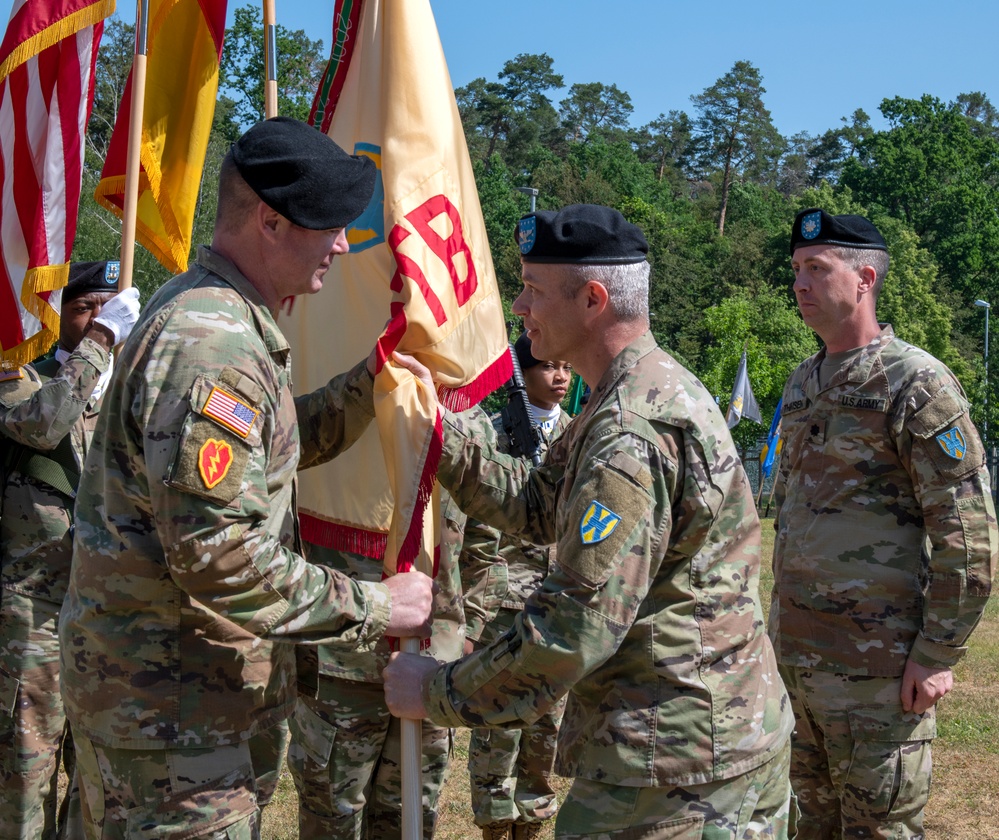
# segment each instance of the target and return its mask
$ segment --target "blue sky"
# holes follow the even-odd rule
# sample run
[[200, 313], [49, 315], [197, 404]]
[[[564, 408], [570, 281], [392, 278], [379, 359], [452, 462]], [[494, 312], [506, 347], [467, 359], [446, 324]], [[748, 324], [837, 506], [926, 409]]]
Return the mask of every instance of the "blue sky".
[[[702, 92], [741, 59], [749, 60], [761, 71], [767, 92], [765, 101], [779, 130], [787, 136], [803, 130], [816, 135], [839, 124], [839, 119], [863, 107], [879, 125], [878, 104], [888, 96], [919, 97], [926, 92], [948, 101], [965, 91], [982, 90], [999, 106], [999, 5], [992, 0], [956, 0], [948, 4], [923, 0], [837, 0], [830, 2], [651, 0], [537, 0], [533, 2], [495, 2], [491, 0], [430, 0], [454, 85], [461, 86], [479, 76], [494, 80], [505, 62], [520, 53], [548, 53], [568, 87], [552, 96], [556, 104], [572, 83], [611, 82], [630, 94], [634, 108], [632, 125], [642, 125], [673, 109], [691, 110], [690, 95]], [[278, 21], [292, 29], [300, 28], [329, 47], [332, 3], [327, 0], [276, 0]]]
[[[640, 126], [673, 109], [691, 110], [690, 95], [703, 91], [741, 59], [749, 60], [761, 71], [767, 92], [764, 98], [778, 129], [787, 136], [803, 130], [816, 135], [839, 124], [839, 119], [862, 107], [880, 128], [878, 103], [890, 96], [917, 97], [927, 92], [946, 101], [963, 92], [981, 90], [999, 106], [999, 51], [995, 45], [999, 25], [999, 4], [991, 0], [955, 0], [948, 4], [926, 0], [837, 0], [833, 2], [792, 2], [720, 0], [711, 3], [688, 0], [542, 0], [498, 3], [493, 0], [431, 0], [454, 85], [461, 86], [480, 76], [493, 81], [506, 61], [521, 53], [548, 53], [554, 60], [554, 70], [565, 77], [566, 88], [551, 95], [556, 105], [572, 83], [612, 82], [631, 96], [634, 109], [632, 125]], [[329, 0], [276, 0], [278, 22], [290, 29], [300, 29], [329, 48], [333, 1]], [[121, 18], [134, 21], [135, 6], [128, 0], [118, 0]], [[229, 0], [230, 19], [233, 10], [246, 2]]]

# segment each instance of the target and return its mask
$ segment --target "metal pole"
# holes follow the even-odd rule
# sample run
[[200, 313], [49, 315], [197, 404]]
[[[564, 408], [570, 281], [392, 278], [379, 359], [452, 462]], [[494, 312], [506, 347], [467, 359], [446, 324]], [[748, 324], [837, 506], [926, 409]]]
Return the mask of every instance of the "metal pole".
[[528, 187], [516, 187], [517, 191], [524, 193], [530, 197], [530, 212], [534, 213], [536, 209], [536, 199], [539, 193], [539, 189]]
[[984, 367], [983, 426], [983, 442], [988, 448], [988, 414], [987, 410], [989, 385], [989, 329], [990, 303], [980, 299], [975, 300], [975, 305], [985, 309]]

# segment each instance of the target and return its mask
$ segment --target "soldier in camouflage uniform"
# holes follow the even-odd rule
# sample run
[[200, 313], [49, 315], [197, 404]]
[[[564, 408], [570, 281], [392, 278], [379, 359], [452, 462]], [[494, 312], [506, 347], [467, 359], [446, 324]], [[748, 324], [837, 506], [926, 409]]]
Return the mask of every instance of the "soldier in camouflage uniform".
[[445, 445], [438, 477], [468, 514], [537, 544], [557, 543], [557, 564], [503, 637], [479, 651], [445, 666], [412, 654], [394, 654], [385, 673], [388, 707], [402, 717], [428, 717], [441, 725], [500, 726], [536, 719], [569, 693], [559, 737], [556, 772], [575, 779], [556, 819], [555, 837], [744, 838], [787, 837], [791, 799], [788, 770], [791, 711], [764, 627], [758, 592], [760, 537], [753, 496], [724, 419], [704, 386], [656, 343], [648, 328], [648, 245], [639, 230], [611, 208], [578, 205], [527, 215], [518, 223], [524, 289], [514, 304], [540, 357], [567, 359], [594, 390], [587, 406], [552, 447], [538, 470], [499, 452], [491, 439], [445, 412]]
[[[471, 734], [468, 765], [473, 817], [487, 840], [527, 840], [540, 835], [541, 824], [555, 816], [558, 804], [551, 782], [558, 729], [564, 702], [559, 703], [532, 724], [514, 728], [474, 728]], [[554, 559], [554, 547], [539, 547], [505, 535], [475, 519], [467, 525], [460, 563], [468, 637], [464, 653], [489, 644], [509, 630], [528, 598], [543, 582]], [[533, 422], [541, 432], [544, 449], [568, 427], [570, 417], [559, 408], [572, 376], [572, 366], [561, 360], [537, 360], [531, 353], [531, 339], [524, 332], [513, 345], [523, 374]], [[508, 432], [513, 405], [508, 405], [492, 419], [501, 453], [525, 455], [512, 442]]]
[[[295, 471], [333, 457], [357, 438], [372, 416], [373, 356], [304, 398], [292, 399], [289, 348], [273, 317], [284, 297], [318, 292], [331, 260], [349, 249], [343, 227], [362, 212], [374, 189], [375, 168], [363, 158], [351, 158], [322, 133], [299, 121], [279, 117], [256, 124], [234, 144], [222, 164], [213, 247], [200, 249], [193, 268], [170, 281], [154, 296], [117, 361], [79, 489], [72, 573], [59, 625], [64, 703], [74, 732], [84, 820], [91, 837], [163, 836], [249, 838], [259, 835], [259, 811], [274, 790], [284, 744], [284, 724], [295, 704], [295, 642], [336, 643], [353, 648], [373, 645], [384, 633], [424, 637], [429, 631], [433, 581], [416, 571], [381, 583], [359, 583], [303, 560], [295, 504]], [[396, 357], [431, 387], [427, 370], [406, 357]]]
[[792, 781], [802, 809], [800, 838], [922, 838], [922, 817], [930, 783], [930, 743], [935, 734], [935, 703], [952, 688], [952, 667], [961, 657], [990, 593], [997, 544], [996, 519], [982, 447], [960, 384], [941, 361], [895, 337], [891, 326], [877, 323], [876, 300], [888, 268], [887, 245], [876, 228], [861, 216], [832, 216], [814, 207], [797, 214], [791, 236], [794, 289], [803, 319], [826, 344], [794, 371], [783, 392], [783, 454], [776, 487], [775, 585], [769, 627], [797, 720], [793, 742]]
[[57, 777], [61, 760], [71, 778], [73, 773], [73, 751], [59, 690], [58, 614], [68, 582], [72, 551], [73, 498], [93, 432], [118, 328], [121, 339], [127, 336], [139, 313], [138, 296], [132, 289], [109, 304], [116, 293], [118, 262], [72, 263], [60, 307], [60, 338], [53, 353], [35, 363], [0, 374], [0, 431], [3, 435], [3, 512], [0, 528], [0, 837], [49, 840], [58, 836], [72, 836], [68, 825], [69, 797], [64, 798], [57, 811]]
[[[298, 648], [299, 673], [318, 674], [318, 680], [299, 680], [296, 709], [291, 721], [289, 764], [299, 795], [299, 837], [315, 840], [390, 840], [401, 837], [400, 719], [391, 716], [385, 702], [381, 673], [392, 649], [385, 638], [370, 650], [355, 652], [328, 645]], [[460, 657], [465, 634], [458, 560], [466, 518], [446, 493], [441, 494], [442, 535], [436, 578], [438, 586], [434, 601], [434, 618], [428, 654], [443, 662]], [[437, 822], [437, 803], [446, 775], [453, 746], [453, 729], [422, 722], [422, 772], [423, 836], [432, 839]], [[306, 542], [306, 558], [365, 582], [382, 580], [382, 561]]]

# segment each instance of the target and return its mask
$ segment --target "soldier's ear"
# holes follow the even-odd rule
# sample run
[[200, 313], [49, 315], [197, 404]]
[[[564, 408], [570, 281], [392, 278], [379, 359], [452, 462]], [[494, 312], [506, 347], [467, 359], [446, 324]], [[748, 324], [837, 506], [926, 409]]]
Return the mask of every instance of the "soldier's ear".
[[877, 273], [873, 266], [866, 265], [858, 268], [858, 273], [860, 280], [858, 290], [863, 293], [869, 293], [874, 289], [877, 279]]
[[270, 242], [277, 238], [283, 217], [276, 211], [262, 201], [259, 201], [254, 216], [254, 222], [258, 233], [266, 240]]
[[608, 307], [609, 301], [609, 292], [604, 284], [596, 280], [587, 280], [581, 290], [581, 295], [584, 296], [586, 308], [594, 314], [598, 314]]

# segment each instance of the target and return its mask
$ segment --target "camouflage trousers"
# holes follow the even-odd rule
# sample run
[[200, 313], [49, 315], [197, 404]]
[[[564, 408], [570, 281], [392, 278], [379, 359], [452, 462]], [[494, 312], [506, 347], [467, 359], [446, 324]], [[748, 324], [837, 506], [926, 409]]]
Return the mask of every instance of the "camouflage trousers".
[[269, 802], [276, 788], [287, 740], [287, 726], [282, 723], [235, 745], [195, 750], [145, 750], [108, 747], [81, 736], [76, 737], [78, 779], [80, 784], [84, 827], [87, 840], [142, 840], [167, 837], [206, 838], [213, 840], [260, 840], [260, 810]]
[[505, 822], [541, 822], [554, 817], [558, 806], [556, 794], [551, 784], [558, 730], [563, 706], [563, 701], [553, 713], [547, 713], [534, 724], [518, 729], [499, 729], [477, 728], [471, 731], [468, 766], [472, 808], [476, 826]]
[[[471, 731], [468, 766], [471, 802], [475, 824], [481, 826], [499, 823], [517, 823], [542, 822], [555, 816], [558, 805], [556, 794], [551, 785], [558, 730], [565, 704], [565, 698], [533, 724], [514, 729], [476, 728]], [[502, 608], [486, 630], [497, 637], [512, 624], [519, 611]]]
[[792, 784], [800, 804], [799, 838], [806, 840], [837, 840], [841, 838], [878, 838], [882, 840], [923, 837], [923, 812], [929, 793], [931, 770], [931, 742], [936, 733], [934, 708], [921, 715], [903, 713], [900, 700], [901, 679], [847, 675], [781, 666], [781, 673], [790, 696], [795, 717], [791, 771]]
[[[53, 838], [80, 836], [78, 799], [67, 795], [57, 810], [58, 771], [62, 762], [69, 778], [73, 777], [73, 746], [66, 722], [59, 686], [58, 605], [4, 589], [0, 603], [0, 836], [6, 840], [49, 840]], [[70, 809], [72, 798], [77, 807]]]
[[796, 813], [788, 777], [790, 747], [788, 743], [775, 757], [749, 772], [716, 782], [682, 787], [639, 788], [610, 785], [579, 778], [575, 780], [556, 819], [555, 836], [557, 840], [725, 840], [786, 840], [794, 837], [794, 820]]
[[[291, 724], [292, 740], [287, 758], [299, 795], [299, 836], [311, 840], [390, 840], [401, 836], [400, 721], [388, 714], [382, 683], [362, 682], [319, 676], [315, 697], [300, 695]], [[423, 837], [432, 838], [436, 822], [437, 801], [444, 782], [453, 745], [453, 731], [422, 722], [422, 775]]]

